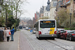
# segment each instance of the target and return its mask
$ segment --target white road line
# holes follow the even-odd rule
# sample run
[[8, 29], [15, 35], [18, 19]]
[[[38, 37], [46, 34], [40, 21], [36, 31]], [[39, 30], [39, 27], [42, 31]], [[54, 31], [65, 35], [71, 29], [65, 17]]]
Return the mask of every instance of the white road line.
[[18, 50], [20, 50], [19, 45], [20, 37], [19, 39], [20, 36], [18, 34]]

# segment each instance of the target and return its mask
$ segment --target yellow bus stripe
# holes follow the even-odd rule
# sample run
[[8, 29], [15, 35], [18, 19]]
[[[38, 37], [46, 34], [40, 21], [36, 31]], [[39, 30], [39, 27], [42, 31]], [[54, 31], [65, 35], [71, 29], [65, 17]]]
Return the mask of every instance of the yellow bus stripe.
[[54, 34], [55, 28], [50, 28], [50, 35], [53, 34]]

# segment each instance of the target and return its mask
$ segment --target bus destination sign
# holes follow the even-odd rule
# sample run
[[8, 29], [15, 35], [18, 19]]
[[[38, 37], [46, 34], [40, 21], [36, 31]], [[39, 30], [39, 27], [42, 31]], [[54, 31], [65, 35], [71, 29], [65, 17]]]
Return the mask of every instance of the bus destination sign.
[[43, 21], [43, 23], [51, 23], [51, 21]]

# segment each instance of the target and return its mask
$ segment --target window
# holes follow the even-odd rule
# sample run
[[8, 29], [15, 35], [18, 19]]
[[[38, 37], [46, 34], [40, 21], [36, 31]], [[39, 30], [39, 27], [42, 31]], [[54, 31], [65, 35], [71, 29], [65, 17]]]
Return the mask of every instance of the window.
[[56, 7], [57, 3], [57, 1], [54, 1], [53, 3], [53, 7]]

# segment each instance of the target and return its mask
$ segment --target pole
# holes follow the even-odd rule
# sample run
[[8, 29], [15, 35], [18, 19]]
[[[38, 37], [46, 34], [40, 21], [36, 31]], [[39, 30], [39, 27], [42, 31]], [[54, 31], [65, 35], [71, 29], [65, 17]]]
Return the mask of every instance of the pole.
[[16, 5], [16, 20], [17, 18], [17, 3]]
[[71, 16], [72, 14], [70, 12], [70, 31], [71, 29]]
[[[7, 26], [7, 7], [6, 9], [6, 28]], [[7, 6], [7, 5], [6, 4], [6, 6]]]

